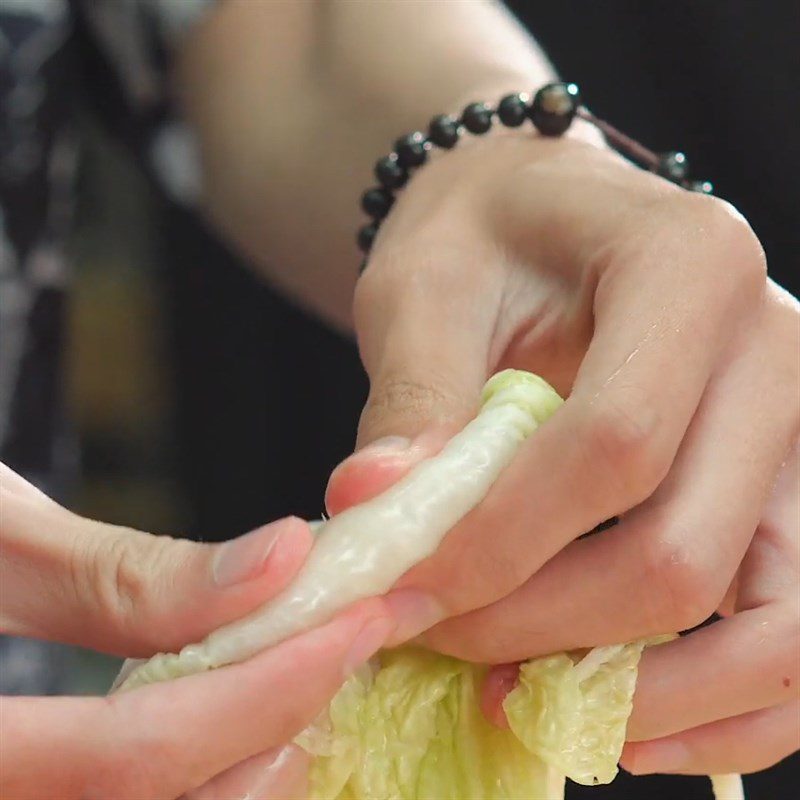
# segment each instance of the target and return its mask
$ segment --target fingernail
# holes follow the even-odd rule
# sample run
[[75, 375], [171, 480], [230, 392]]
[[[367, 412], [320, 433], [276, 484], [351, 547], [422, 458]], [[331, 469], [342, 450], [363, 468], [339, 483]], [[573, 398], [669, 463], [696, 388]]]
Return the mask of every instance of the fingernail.
[[426, 592], [415, 589], [400, 589], [387, 594], [385, 601], [396, 624], [396, 627], [391, 637], [391, 646], [395, 646], [414, 638], [443, 620], [446, 615], [442, 606], [433, 596]]
[[283, 529], [280, 523], [275, 522], [261, 527], [220, 546], [212, 561], [212, 575], [214, 584], [220, 588], [226, 588], [253, 579], [262, 573], [266, 561], [274, 549]]
[[632, 774], [638, 775], [679, 772], [686, 767], [690, 760], [690, 752], [686, 745], [680, 741], [665, 740], [661, 741], [654, 741], [626, 746], [625, 769]]
[[365, 625], [353, 641], [344, 659], [344, 673], [346, 678], [378, 651], [386, 641], [394, 626], [392, 620], [386, 617], [372, 620]]
[[393, 453], [398, 453], [408, 450], [411, 444], [410, 438], [399, 436], [387, 436], [376, 440], [367, 445], [357, 452], [360, 454], [366, 453], [370, 454]]

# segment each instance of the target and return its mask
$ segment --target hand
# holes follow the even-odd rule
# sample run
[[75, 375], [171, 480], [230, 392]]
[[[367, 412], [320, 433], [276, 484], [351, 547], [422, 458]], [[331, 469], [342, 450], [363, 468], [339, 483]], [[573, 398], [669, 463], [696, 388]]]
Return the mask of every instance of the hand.
[[[209, 784], [212, 789], [261, 778], [275, 748], [282, 748], [324, 708], [349, 671], [375, 653], [392, 626], [379, 600], [370, 600], [353, 608], [325, 626], [292, 639], [243, 663], [200, 675], [106, 697], [3, 697], [0, 730], [2, 746], [0, 793], [4, 798], [78, 797], [173, 798], [225, 772]], [[206, 545], [156, 536], [83, 519], [63, 509], [5, 466], [0, 465], [0, 496], [2, 503], [0, 574], [0, 618], [3, 632], [80, 644], [122, 655], [147, 656], [159, 650], [173, 650], [256, 608], [287, 584], [304, 559], [312, 542], [308, 526], [297, 518], [280, 520], [224, 545]], [[223, 796], [207, 790], [203, 797]]]
[[[762, 248], [741, 216], [720, 200], [687, 193], [603, 150], [577, 142], [512, 135], [469, 142], [429, 164], [412, 179], [381, 230], [354, 299], [359, 345], [372, 385], [359, 432], [360, 451], [338, 469], [328, 489], [331, 513], [382, 489], [421, 458], [431, 454], [474, 414], [481, 385], [497, 369], [514, 366], [540, 373], [570, 399], [531, 439], [480, 505], [457, 526], [434, 557], [407, 573], [389, 599], [405, 639], [430, 628], [423, 638], [429, 646], [470, 660], [497, 663], [694, 627], [719, 608], [731, 617], [646, 655], [630, 735], [639, 742], [625, 756], [632, 769], [695, 772], [759, 769], [798, 747], [798, 564], [796, 519], [772, 520], [765, 510], [768, 496], [798, 437], [798, 303], [766, 278]], [[578, 536], [617, 514], [623, 519], [611, 530], [578, 541]], [[783, 490], [788, 508], [798, 506], [796, 479]], [[486, 703], [497, 711], [500, 692], [489, 683]], [[769, 736], [749, 737], [769, 726]]]

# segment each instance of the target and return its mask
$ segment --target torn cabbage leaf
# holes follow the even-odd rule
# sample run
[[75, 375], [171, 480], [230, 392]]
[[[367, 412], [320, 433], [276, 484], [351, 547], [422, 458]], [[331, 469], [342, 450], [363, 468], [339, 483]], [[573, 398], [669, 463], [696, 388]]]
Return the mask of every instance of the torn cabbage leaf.
[[335, 697], [326, 714], [299, 737], [297, 742], [315, 757], [308, 781], [312, 800], [563, 800], [565, 776], [584, 784], [610, 782], [616, 774], [633, 697], [638, 663], [643, 647], [653, 641], [593, 649], [584, 656], [561, 654], [534, 660], [522, 665], [519, 684], [503, 702], [511, 729], [500, 730], [485, 720], [479, 706], [480, 692], [487, 668], [411, 647], [381, 653], [377, 663], [351, 677]]
[[631, 713], [639, 661], [644, 647], [670, 640], [672, 635], [621, 645], [596, 648], [581, 658], [573, 654], [561, 654], [533, 660], [521, 666], [519, 684], [505, 699], [504, 708], [512, 731], [528, 750], [575, 782], [587, 785], [610, 783], [618, 773], [617, 764], [624, 744], [627, 721]]

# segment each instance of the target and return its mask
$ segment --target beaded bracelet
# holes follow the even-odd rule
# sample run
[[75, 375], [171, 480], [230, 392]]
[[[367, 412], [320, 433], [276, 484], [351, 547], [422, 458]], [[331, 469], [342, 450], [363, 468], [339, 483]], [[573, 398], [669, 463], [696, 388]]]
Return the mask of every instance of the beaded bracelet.
[[[682, 152], [655, 153], [593, 114], [582, 104], [578, 87], [575, 83], [554, 82], [541, 87], [532, 98], [526, 93], [511, 94], [501, 98], [495, 110], [488, 103], [476, 102], [467, 105], [459, 118], [451, 115], [439, 115], [430, 120], [427, 135], [418, 131], [402, 137], [395, 142], [393, 151], [376, 162], [374, 172], [379, 184], [365, 191], [361, 199], [361, 207], [372, 220], [358, 231], [357, 242], [362, 252], [368, 254], [381, 223], [392, 207], [396, 192], [406, 184], [412, 171], [425, 163], [432, 148], [451, 149], [457, 144], [464, 130], [478, 136], [490, 131], [495, 116], [505, 127], [516, 128], [529, 119], [540, 134], [549, 137], [559, 137], [567, 131], [575, 118], [589, 122], [603, 134], [610, 145], [637, 164], [688, 190], [709, 194], [714, 190], [710, 182], [690, 180], [688, 160]], [[366, 267], [366, 256], [361, 264], [361, 272]]]

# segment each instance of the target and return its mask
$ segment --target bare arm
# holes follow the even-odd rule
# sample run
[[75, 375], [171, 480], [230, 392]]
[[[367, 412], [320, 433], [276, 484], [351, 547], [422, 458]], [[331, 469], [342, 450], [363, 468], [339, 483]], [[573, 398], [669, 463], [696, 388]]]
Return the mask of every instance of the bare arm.
[[553, 75], [534, 43], [499, 3], [483, 0], [444, 3], [433, 0], [321, 0], [300, 2], [228, 0], [194, 31], [182, 49], [178, 80], [187, 113], [200, 138], [205, 174], [207, 211], [220, 227], [266, 276], [337, 327], [349, 330], [353, 287], [359, 257], [353, 240], [362, 219], [357, 205], [360, 194], [370, 183], [372, 165], [398, 135], [422, 127], [433, 114], [456, 110], [469, 101], [541, 84]]

